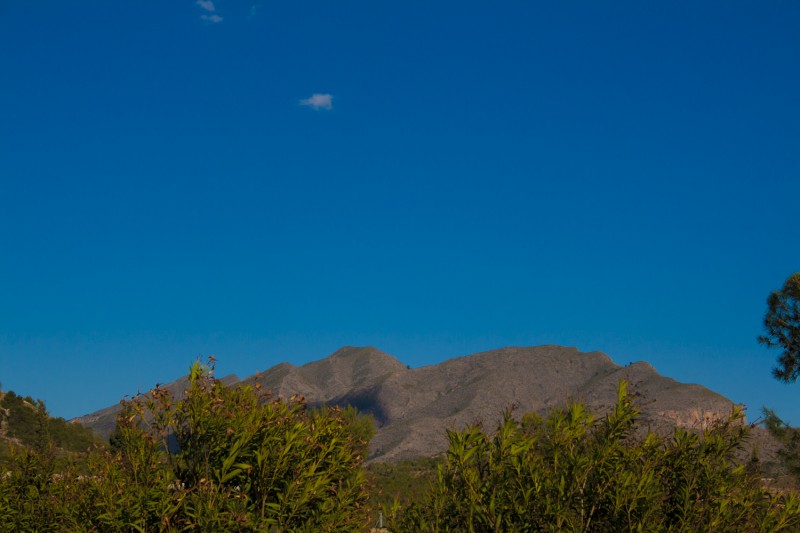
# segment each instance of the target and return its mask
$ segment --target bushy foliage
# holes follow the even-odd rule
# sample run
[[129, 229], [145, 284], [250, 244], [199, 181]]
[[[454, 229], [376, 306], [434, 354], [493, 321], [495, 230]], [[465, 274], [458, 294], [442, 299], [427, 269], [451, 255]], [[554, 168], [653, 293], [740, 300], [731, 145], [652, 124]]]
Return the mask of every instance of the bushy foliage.
[[393, 531], [469, 532], [584, 531], [713, 531], [717, 532], [774, 531], [800, 528], [800, 502], [794, 495], [774, 496], [761, 487], [755, 473], [733, 461], [732, 456], [748, 434], [740, 411], [700, 434], [678, 429], [669, 440], [651, 434], [636, 436], [636, 411], [624, 383], [620, 387], [618, 401], [612, 412], [602, 419], [594, 419], [580, 403], [554, 412], [544, 419], [529, 415], [519, 422], [508, 413], [491, 436], [479, 426], [448, 432], [449, 446], [446, 460], [423, 503], [392, 514]]
[[343, 420], [351, 436], [355, 452], [359, 455], [366, 457], [369, 452], [369, 444], [375, 434], [375, 422], [374, 418], [371, 414], [359, 412], [358, 409], [350, 405], [341, 408], [323, 405], [312, 410], [312, 416], [326, 416], [333, 412]]
[[161, 388], [127, 402], [119, 416], [111, 450], [94, 452], [88, 459], [90, 476], [71, 466], [57, 471], [46, 452], [26, 451], [15, 458], [14, 467], [0, 475], [0, 531], [359, 531], [367, 520], [367, 491], [362, 466], [365, 443], [353, 437], [346, 416], [339, 410], [310, 411], [299, 399], [286, 402], [271, 399], [256, 387], [227, 387], [211, 377], [211, 369], [196, 363], [192, 368], [185, 398], [178, 401]]
[[367, 476], [373, 486], [370, 502], [373, 509], [387, 509], [405, 507], [422, 502], [430, 485], [436, 478], [437, 468], [442, 461], [440, 458], [422, 457], [421, 458], [409, 459], [390, 462], [373, 462], [367, 466]]
[[771, 409], [765, 408], [763, 424], [773, 437], [775, 437], [781, 444], [781, 448], [778, 453], [787, 471], [797, 480], [800, 476], [800, 428], [792, 427], [787, 424]]
[[[301, 400], [275, 401], [255, 387], [227, 387], [212, 378], [211, 367], [194, 364], [184, 399], [175, 399], [167, 390], [159, 389], [125, 402], [111, 446], [65, 457], [52, 443], [12, 450], [11, 467], [0, 467], [0, 532], [23, 531], [51, 532], [82, 531], [122, 532], [233, 531], [362, 531], [375, 521], [370, 515], [363, 460], [374, 426], [353, 409], [307, 408]], [[384, 503], [391, 531], [480, 532], [570, 531], [699, 531], [732, 532], [800, 530], [800, 500], [792, 494], [775, 495], [761, 487], [752, 465], [739, 464], [732, 458], [749, 432], [740, 411], [699, 434], [679, 429], [667, 439], [637, 429], [637, 412], [623, 382], [615, 408], [605, 417], [595, 418], [580, 403], [551, 413], [545, 418], [527, 414], [518, 422], [509, 411], [491, 435], [478, 426], [448, 432], [450, 446], [445, 458], [371, 467], [372, 480], [387, 491], [372, 504]], [[420, 489], [426, 480], [432, 481], [427, 492]]]
[[3, 410], [4, 424], [7, 436], [18, 441], [25, 446], [34, 447], [41, 449], [47, 446], [52, 442], [56, 447], [66, 451], [85, 451], [93, 445], [96, 441], [91, 430], [78, 424], [70, 424], [62, 418], [50, 418], [44, 403], [40, 400], [34, 400], [30, 397], [23, 397], [16, 394], [11, 390], [2, 395], [0, 406]]

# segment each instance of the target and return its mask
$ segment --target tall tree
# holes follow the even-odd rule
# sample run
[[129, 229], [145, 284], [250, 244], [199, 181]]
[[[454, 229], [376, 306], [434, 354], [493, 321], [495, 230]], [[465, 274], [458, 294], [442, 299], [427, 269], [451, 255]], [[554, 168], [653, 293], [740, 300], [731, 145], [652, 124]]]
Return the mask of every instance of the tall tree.
[[777, 347], [783, 350], [778, 359], [778, 365], [773, 371], [775, 378], [788, 383], [795, 382], [800, 375], [800, 271], [791, 275], [786, 281], [782, 289], [773, 291], [767, 299], [768, 309], [764, 319], [766, 334], [758, 337], [758, 341], [768, 347]]

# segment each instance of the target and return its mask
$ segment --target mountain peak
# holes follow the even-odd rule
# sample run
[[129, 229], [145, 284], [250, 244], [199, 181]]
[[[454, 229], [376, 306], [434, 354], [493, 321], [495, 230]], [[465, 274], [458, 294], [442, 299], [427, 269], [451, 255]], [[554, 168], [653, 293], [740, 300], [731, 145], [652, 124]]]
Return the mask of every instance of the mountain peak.
[[[371, 459], [386, 460], [437, 454], [446, 448], [445, 427], [460, 427], [479, 420], [492, 425], [510, 405], [517, 405], [519, 412], [544, 413], [578, 399], [600, 415], [614, 405], [619, 380], [627, 380], [633, 393], [641, 399], [641, 416], [653, 428], [702, 423], [729, 415], [733, 405], [731, 401], [701, 386], [683, 384], [660, 375], [646, 361], [619, 366], [602, 352], [582, 352], [573, 347], [547, 345], [534, 347], [507, 347], [447, 360], [439, 364], [411, 369], [392, 356], [373, 347], [343, 347], [322, 359], [299, 366], [283, 363], [242, 380], [246, 384], [257, 383], [277, 397], [287, 398], [300, 393], [311, 404], [352, 405], [375, 416], [378, 427], [371, 445]], [[113, 414], [104, 410], [78, 420], [96, 429], [109, 431], [109, 419], [113, 429]]]
[[374, 363], [379, 362], [396, 366], [405, 366], [398, 360], [392, 356], [376, 348], [369, 346], [362, 347], [347, 346], [340, 348], [323, 360], [327, 359], [332, 360], [356, 360], [360, 362], [370, 362]]

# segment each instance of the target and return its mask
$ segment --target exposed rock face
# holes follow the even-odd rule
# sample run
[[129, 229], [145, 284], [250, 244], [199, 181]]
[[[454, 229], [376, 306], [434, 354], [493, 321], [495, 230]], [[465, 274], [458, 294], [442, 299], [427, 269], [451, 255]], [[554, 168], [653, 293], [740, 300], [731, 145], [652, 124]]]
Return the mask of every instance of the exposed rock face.
[[[408, 371], [406, 365], [389, 355], [371, 347], [362, 348], [344, 347], [324, 359], [298, 367], [287, 363], [282, 363], [266, 371], [242, 380], [244, 384], [259, 383], [266, 390], [270, 390], [276, 396], [287, 398], [295, 394], [301, 394], [311, 403], [339, 403], [343, 398], [352, 397], [354, 393], [371, 389], [379, 385], [390, 376]], [[350, 401], [353, 405], [360, 407], [357, 403]], [[365, 410], [373, 406], [364, 405]]]
[[638, 395], [644, 425], [659, 428], [671, 427], [676, 423], [695, 427], [697, 410], [717, 418], [727, 416], [734, 406], [731, 401], [703, 387], [683, 384], [661, 376], [646, 362], [623, 367], [614, 364], [608, 356], [599, 352], [581, 353], [577, 349], [554, 346], [543, 346], [534, 348], [507, 348], [449, 360], [437, 365], [413, 369], [402, 369], [367, 386], [354, 389], [336, 400], [340, 403], [351, 403], [374, 414], [381, 425], [372, 444], [372, 459], [387, 460], [433, 454], [446, 449], [445, 428], [459, 428], [478, 420], [491, 427], [505, 409], [513, 405], [519, 414], [532, 411], [544, 414], [555, 407], [566, 406], [570, 401], [581, 400], [599, 414], [614, 405], [619, 380], [624, 379], [631, 383], [631, 391]]
[[[435, 454], [446, 449], [445, 429], [482, 421], [490, 428], [507, 408], [514, 405], [519, 413], [533, 411], [543, 414], [555, 407], [566, 406], [570, 401], [581, 400], [599, 415], [614, 404], [619, 380], [626, 379], [638, 400], [644, 427], [667, 429], [678, 425], [700, 429], [715, 420], [731, 413], [733, 402], [701, 386], [682, 384], [659, 375], [651, 365], [641, 362], [622, 367], [600, 352], [583, 353], [574, 348], [555, 346], [519, 348], [505, 348], [452, 359], [436, 365], [411, 369], [393, 357], [374, 348], [343, 348], [324, 359], [300, 366], [284, 363], [245, 379], [242, 383], [257, 383], [277, 396], [286, 398], [301, 393], [310, 404], [349, 404], [374, 415], [378, 426], [371, 450], [371, 459], [385, 461]], [[76, 420], [107, 434], [114, 427], [109, 408]], [[168, 387], [183, 390], [180, 379]]]

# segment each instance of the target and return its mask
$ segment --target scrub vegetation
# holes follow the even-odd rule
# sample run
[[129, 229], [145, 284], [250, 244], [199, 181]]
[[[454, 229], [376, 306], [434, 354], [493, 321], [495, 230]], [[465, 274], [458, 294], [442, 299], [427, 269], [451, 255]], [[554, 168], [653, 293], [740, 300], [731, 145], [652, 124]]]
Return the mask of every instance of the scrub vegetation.
[[359, 531], [368, 520], [367, 485], [363, 468], [365, 444], [352, 428], [352, 414], [338, 409], [311, 410], [298, 397], [287, 402], [271, 399], [256, 387], [227, 387], [212, 377], [210, 367], [196, 363], [191, 369], [186, 398], [176, 401], [167, 390], [157, 389], [126, 402], [107, 450], [97, 449], [78, 460], [57, 468], [52, 449], [27, 448], [12, 455], [12, 461], [0, 479], [0, 531], [99, 531], [118, 532], [141, 531]]
[[552, 413], [545, 419], [530, 414], [517, 421], [508, 412], [494, 433], [488, 433], [479, 426], [448, 432], [449, 446], [445, 462], [438, 470], [436, 480], [422, 502], [405, 508], [397, 506], [389, 514], [390, 527], [396, 531], [456, 532], [532, 531], [727, 531], [732, 532], [797, 530], [800, 526], [800, 500], [793, 493], [775, 494], [761, 486], [756, 462], [740, 464], [733, 459], [749, 432], [741, 411], [735, 411], [730, 418], [699, 434], [679, 429], [669, 439], [637, 431], [637, 412], [624, 382], [620, 385], [617, 405], [605, 418], [595, 419], [580, 403]]
[[48, 414], [44, 404], [41, 400], [35, 400], [28, 396], [23, 398], [12, 391], [0, 394], [0, 431], [7, 441], [3, 443], [7, 448], [9, 440], [27, 447], [41, 448], [47, 446], [51, 443], [56, 447], [66, 452], [78, 452], [85, 451], [100, 441], [91, 430], [78, 424], [70, 424], [62, 418], [51, 418]]
[[162, 388], [126, 401], [109, 443], [71, 452], [57, 446], [42, 404], [22, 399], [39, 421], [11, 443], [10, 456], [0, 469], [0, 531], [95, 531], [99, 532], [258, 531], [368, 531], [381, 511], [390, 531], [473, 532], [576, 531], [795, 531], [800, 529], [800, 500], [793, 492], [775, 493], [761, 485], [758, 462], [734, 460], [750, 430], [739, 411], [701, 433], [677, 430], [667, 439], [637, 427], [637, 410], [624, 382], [620, 386], [616, 405], [606, 417], [594, 417], [581, 403], [555, 410], [543, 418], [528, 413], [517, 420], [509, 410], [494, 432], [477, 425], [447, 432], [450, 445], [445, 457], [365, 465], [365, 456], [374, 430], [372, 420], [351, 408], [309, 408], [300, 397], [284, 401], [271, 398], [256, 385], [228, 387], [212, 377], [213, 360], [207, 365], [193, 364], [185, 396], [179, 399]]

